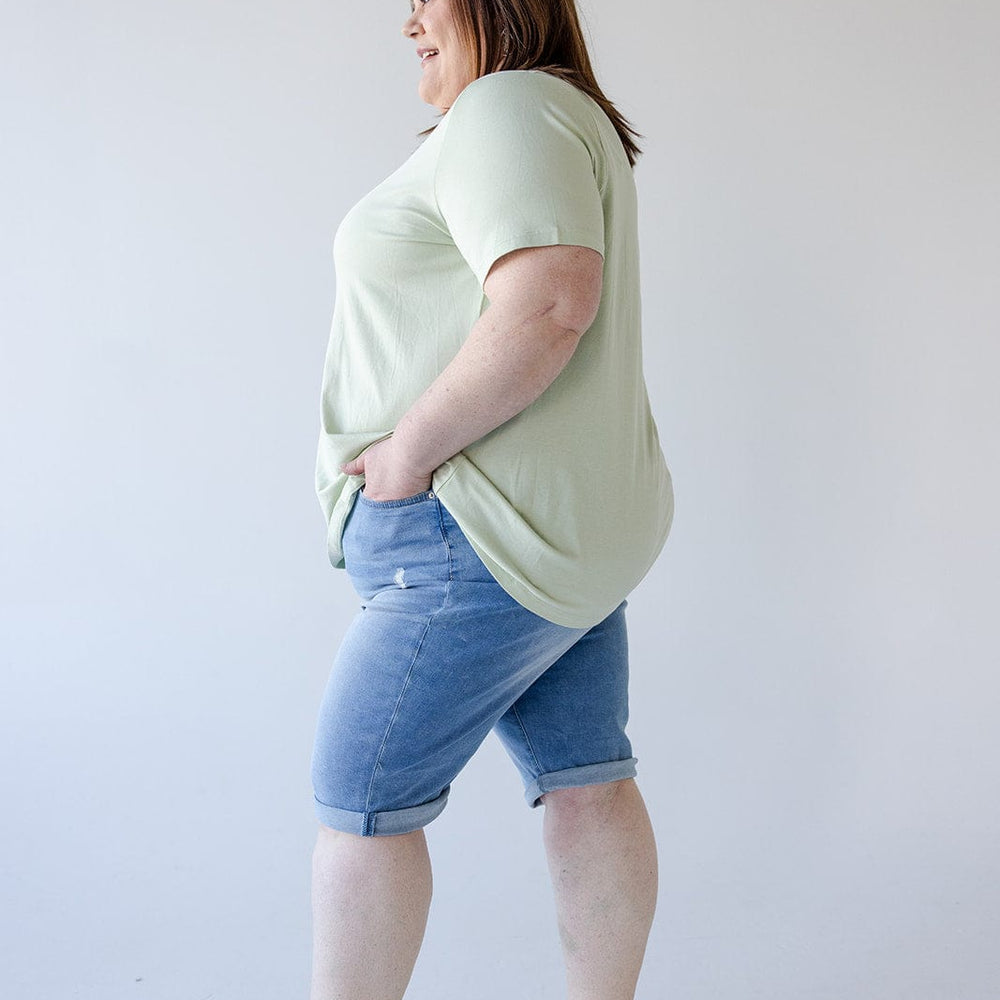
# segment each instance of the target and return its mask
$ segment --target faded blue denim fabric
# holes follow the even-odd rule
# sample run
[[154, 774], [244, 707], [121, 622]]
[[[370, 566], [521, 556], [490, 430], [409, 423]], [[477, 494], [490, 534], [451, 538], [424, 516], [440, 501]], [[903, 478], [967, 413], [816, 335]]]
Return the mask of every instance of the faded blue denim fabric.
[[432, 490], [399, 500], [373, 501], [358, 491], [342, 534], [346, 569], [362, 603], [340, 646], [320, 707], [311, 766], [316, 815], [322, 824], [364, 836], [400, 834], [423, 827], [443, 811], [453, 780], [493, 729], [521, 774], [528, 805], [537, 806], [546, 791], [634, 777], [636, 762], [625, 729], [628, 718], [628, 658], [624, 603], [593, 629], [574, 629], [554, 624], [524, 608], [496, 582]]

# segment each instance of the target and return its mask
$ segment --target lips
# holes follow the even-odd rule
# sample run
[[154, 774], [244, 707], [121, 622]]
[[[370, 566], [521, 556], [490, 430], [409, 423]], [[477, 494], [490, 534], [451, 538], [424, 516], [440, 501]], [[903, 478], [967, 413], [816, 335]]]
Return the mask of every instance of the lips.
[[417, 54], [422, 63], [436, 55], [437, 55], [439, 50], [432, 48], [417, 48]]

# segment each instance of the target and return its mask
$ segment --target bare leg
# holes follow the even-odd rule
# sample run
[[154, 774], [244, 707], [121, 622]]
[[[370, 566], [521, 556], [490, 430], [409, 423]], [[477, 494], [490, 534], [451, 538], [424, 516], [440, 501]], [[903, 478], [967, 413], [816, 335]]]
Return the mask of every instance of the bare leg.
[[568, 1000], [633, 1000], [656, 904], [657, 888], [657, 860], [654, 836], [645, 806], [634, 779], [617, 781], [545, 793], [544, 838], [553, 885], [567, 978]]
[[387, 837], [362, 837], [321, 827], [314, 852], [312, 892], [314, 938], [311, 1000], [402, 1000], [424, 936], [432, 886], [431, 867], [423, 830]]

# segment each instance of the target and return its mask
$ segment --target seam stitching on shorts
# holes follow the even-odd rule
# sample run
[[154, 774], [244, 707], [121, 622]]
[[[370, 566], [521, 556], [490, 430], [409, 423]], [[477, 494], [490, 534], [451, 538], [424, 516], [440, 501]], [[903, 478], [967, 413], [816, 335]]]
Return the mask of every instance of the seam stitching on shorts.
[[440, 533], [447, 552], [448, 564], [448, 577], [449, 589], [446, 593], [445, 602], [450, 594], [450, 585], [453, 580], [453, 555], [452, 546], [446, 530], [442, 513], [443, 506], [438, 498], [438, 520]]
[[538, 760], [533, 747], [529, 736], [524, 725], [515, 703], [511, 708], [523, 735], [534, 766], [540, 773], [544, 773]]
[[374, 764], [366, 798], [364, 822], [367, 826], [375, 781], [391, 731], [398, 716], [401, 703], [409, 684], [418, 656], [431, 625], [433, 615], [428, 618], [418, 642], [409, 666], [402, 686], [393, 709], [392, 715], [388, 723]]
[[452, 558], [451, 547], [446, 535], [440, 511], [440, 501], [438, 501], [439, 525], [448, 557], [448, 579], [445, 593], [440, 607], [428, 616], [424, 629], [417, 644], [403, 684], [384, 734], [373, 769], [366, 799], [364, 825], [368, 825], [375, 780], [393, 727], [399, 713], [401, 703], [410, 683], [411, 677], [421, 650], [434, 619], [445, 607], [451, 594], [452, 584]]

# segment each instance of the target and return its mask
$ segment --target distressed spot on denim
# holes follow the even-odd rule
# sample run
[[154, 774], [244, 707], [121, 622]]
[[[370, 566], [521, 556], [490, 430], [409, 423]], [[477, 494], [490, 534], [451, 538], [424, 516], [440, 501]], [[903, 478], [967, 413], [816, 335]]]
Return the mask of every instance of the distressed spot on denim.
[[399, 588], [404, 589], [408, 586], [407, 585], [404, 578], [405, 574], [405, 568], [398, 568], [394, 577], [394, 581]]

